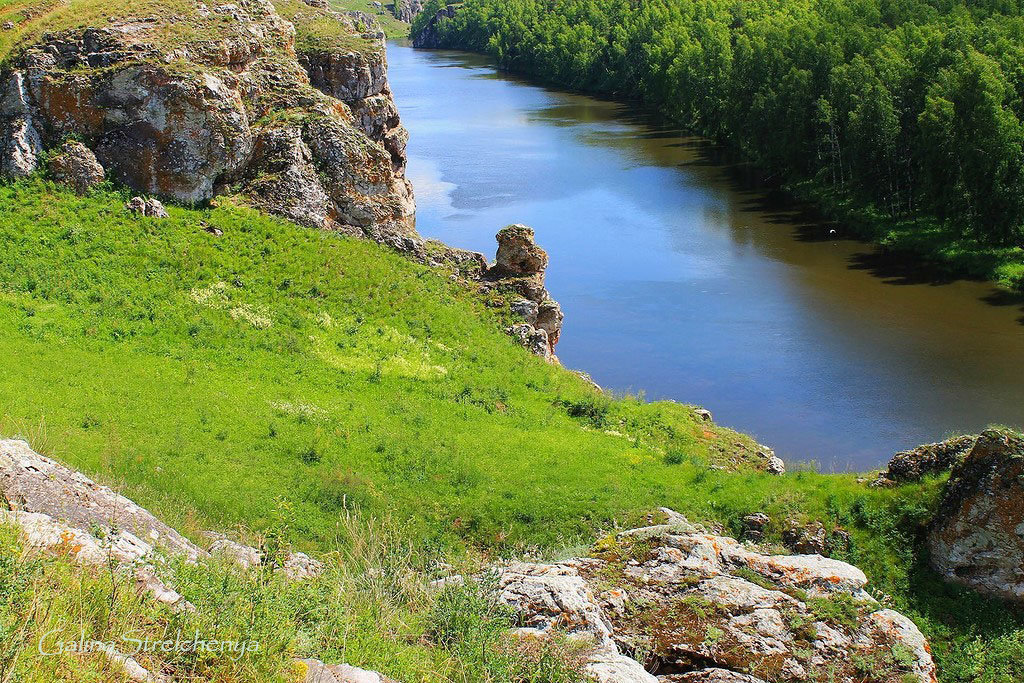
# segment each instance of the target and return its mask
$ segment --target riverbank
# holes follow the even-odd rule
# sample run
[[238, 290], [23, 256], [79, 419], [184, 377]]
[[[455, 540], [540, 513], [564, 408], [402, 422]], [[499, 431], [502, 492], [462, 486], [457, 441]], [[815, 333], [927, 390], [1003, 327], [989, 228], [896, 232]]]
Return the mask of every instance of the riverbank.
[[[710, 5], [705, 23], [680, 8], [661, 3], [633, 7], [614, 2], [597, 10], [569, 0], [550, 10], [504, 12], [501, 0], [471, 0], [459, 6], [453, 17], [431, 21], [440, 4], [434, 0], [412, 26], [423, 44], [487, 53], [504, 68], [565, 88], [642, 101], [684, 126], [743, 152], [800, 198], [814, 201], [847, 231], [895, 252], [930, 264], [938, 281], [962, 278], [990, 280], [1012, 292], [1024, 292], [1024, 251], [1014, 183], [1019, 183], [1019, 145], [1002, 149], [978, 127], [987, 115], [966, 99], [967, 81], [933, 83], [934, 75], [916, 74], [912, 54], [929, 40], [914, 32], [926, 27], [940, 33], [959, 20], [944, 16], [923, 19], [908, 9], [886, 21], [853, 15], [844, 20], [862, 30], [856, 39], [844, 34], [844, 21], [832, 15], [819, 17], [811, 7], [759, 8], [736, 18], [729, 7]], [[997, 62], [982, 89], [992, 90], [991, 103], [1010, 96], [998, 68], [1009, 68], [1009, 56], [980, 45], [978, 60]], [[993, 113], [1007, 137], [1019, 128], [1010, 101]], [[941, 56], [951, 76], [969, 59], [951, 48]], [[955, 151], [956, 128], [975, 140], [962, 154]], [[984, 14], [990, 28], [1006, 25], [1002, 14]], [[906, 59], [899, 68], [888, 63], [884, 48]], [[814, 56], [830, 49], [838, 54], [837, 63]], [[926, 85], [930, 104], [942, 110], [922, 112]], [[869, 56], [866, 62], [854, 63], [861, 52]], [[622, 27], [613, 36], [607, 26]], [[859, 68], [867, 75], [851, 76]]]

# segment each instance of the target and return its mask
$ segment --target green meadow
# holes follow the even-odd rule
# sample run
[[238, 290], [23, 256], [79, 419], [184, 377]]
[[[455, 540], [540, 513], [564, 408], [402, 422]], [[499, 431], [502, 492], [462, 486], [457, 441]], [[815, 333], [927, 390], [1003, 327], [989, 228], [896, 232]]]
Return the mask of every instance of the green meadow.
[[[217, 604], [236, 630], [258, 614], [278, 626], [277, 653], [230, 673], [193, 661], [194, 671], [217, 680], [266, 680], [271, 669], [287, 679], [290, 656], [318, 652], [410, 680], [428, 680], [433, 669], [444, 680], [572, 680], [572, 662], [533, 652], [530, 673], [514, 668], [522, 658], [502, 644], [508, 620], [480, 588], [441, 598], [422, 588], [438, 559], [464, 567], [525, 555], [553, 558], [580, 552], [613, 528], [641, 522], [663, 504], [735, 536], [745, 514], [764, 510], [773, 518], [768, 540], [777, 543], [788, 518], [845, 528], [852, 540], [834, 553], [864, 568], [876, 595], [913, 616], [930, 637], [946, 681], [1019, 681], [1024, 625], [1019, 615], [938, 583], [915, 551], [919, 531], [931, 513], [941, 479], [889, 490], [869, 488], [855, 474], [821, 474], [806, 466], [779, 478], [759, 472], [752, 439], [701, 420], [690, 406], [601, 393], [574, 373], [531, 356], [502, 331], [508, 323], [474, 287], [447, 270], [415, 264], [379, 245], [297, 227], [225, 200], [204, 209], [171, 208], [168, 220], [132, 217], [122, 208], [127, 195], [106, 187], [80, 198], [37, 177], [0, 188], [0, 436], [25, 438], [34, 448], [122, 491], [200, 543], [202, 530], [224, 531], [250, 542], [290, 546], [326, 556], [344, 571], [314, 585], [331, 599], [281, 592], [269, 578], [259, 589], [183, 575], [176, 579], [200, 610]], [[73, 575], [59, 560], [36, 560], [8, 539], [1, 556], [9, 576], [33, 577], [32, 600], [0, 604], [3, 628], [32, 632], [39, 600], [60, 614], [70, 581], [80, 592], [81, 621], [111, 636], [110, 610], [118, 609], [110, 578]], [[480, 652], [506, 652], [508, 658], [477, 666]], [[154, 628], [173, 622], [165, 615], [139, 618]], [[335, 606], [315, 618], [303, 615], [314, 604]], [[399, 585], [373, 583], [380, 576], [400, 577]], [[346, 648], [331, 638], [344, 629]]]

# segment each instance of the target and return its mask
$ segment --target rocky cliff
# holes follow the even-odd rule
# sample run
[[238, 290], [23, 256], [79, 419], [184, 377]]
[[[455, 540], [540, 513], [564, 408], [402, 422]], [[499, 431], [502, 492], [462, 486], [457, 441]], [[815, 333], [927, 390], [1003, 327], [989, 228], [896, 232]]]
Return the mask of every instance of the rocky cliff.
[[421, 245], [414, 228], [414, 205], [411, 184], [404, 178], [406, 130], [402, 127], [387, 84], [384, 36], [366, 14], [342, 14], [292, 0], [242, 0], [232, 4], [178, 3], [157, 6], [118, 2], [92, 17], [41, 8], [7, 30], [15, 35], [0, 85], [0, 174], [17, 177], [34, 172], [47, 152], [73, 137], [93, 151], [106, 176], [135, 190], [190, 203], [207, 201], [219, 194], [235, 193], [261, 208], [306, 225], [373, 239], [412, 252]]
[[409, 23], [420, 13], [423, 8], [423, 4], [422, 0], [395, 0], [392, 6], [392, 11], [395, 17], [400, 20]]
[[441, 37], [438, 31], [438, 24], [446, 19], [450, 19], [455, 16], [459, 5], [449, 4], [439, 10], [431, 17], [427, 21], [412, 37], [414, 47], [421, 48], [442, 48]]

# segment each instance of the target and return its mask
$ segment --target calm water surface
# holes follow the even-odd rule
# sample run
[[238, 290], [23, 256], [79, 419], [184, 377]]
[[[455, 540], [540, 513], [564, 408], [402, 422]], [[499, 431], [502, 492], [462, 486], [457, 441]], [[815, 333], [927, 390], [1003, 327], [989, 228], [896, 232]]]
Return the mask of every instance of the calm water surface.
[[601, 386], [702, 405], [713, 411], [716, 421], [753, 435], [790, 460], [817, 460], [824, 469], [865, 469], [881, 465], [893, 452], [961, 430], [976, 430], [992, 422], [1024, 426], [1024, 304], [1000, 298], [990, 285], [966, 282], [940, 283], [878, 263], [871, 248], [851, 240], [829, 238], [828, 228], [806, 219], [796, 209], [738, 181], [734, 172], [710, 159], [708, 145], [678, 131], [644, 121], [627, 106], [537, 87], [497, 72], [485, 58], [460, 52], [418, 50], [391, 44], [389, 78], [410, 137], [408, 174], [415, 185], [420, 233], [493, 256], [495, 231], [512, 221], [530, 224], [551, 256], [547, 286], [567, 314], [557, 353], [565, 366], [587, 370]]

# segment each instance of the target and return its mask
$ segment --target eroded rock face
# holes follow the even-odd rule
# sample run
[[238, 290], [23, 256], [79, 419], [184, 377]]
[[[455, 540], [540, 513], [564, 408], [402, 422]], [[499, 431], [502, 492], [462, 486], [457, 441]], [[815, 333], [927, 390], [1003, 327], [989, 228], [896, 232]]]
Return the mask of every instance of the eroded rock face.
[[[420, 252], [423, 244], [415, 232], [412, 187], [404, 177], [406, 135], [387, 85], [384, 38], [368, 16], [335, 13], [314, 2], [285, 21], [269, 0], [240, 0], [234, 4], [196, 5], [184, 19], [170, 15], [141, 19], [113, 17], [101, 26], [46, 34], [15, 57], [0, 90], [0, 173], [7, 176], [25, 176], [37, 168], [39, 155], [73, 135], [92, 151], [110, 178], [141, 192], [194, 204], [240, 187], [254, 205], [307, 225], [381, 241], [405, 251]], [[333, 22], [350, 35], [349, 47], [324, 48], [331, 41], [303, 40], [296, 48], [296, 34]], [[208, 38], [176, 38], [168, 24], [185, 19], [204, 27]]]
[[489, 267], [484, 274], [487, 280], [500, 288], [510, 290], [522, 298], [514, 300], [511, 304], [512, 312], [526, 321], [509, 327], [508, 332], [534, 353], [554, 362], [558, 360], [554, 353], [564, 319], [564, 315], [558, 303], [551, 298], [544, 285], [545, 270], [548, 264], [548, 254], [536, 243], [533, 229], [520, 223], [504, 227], [496, 234], [498, 245], [495, 264]]
[[440, 35], [438, 31], [438, 24], [446, 19], [450, 19], [455, 16], [458, 6], [450, 4], [439, 10], [421, 30], [415, 35], [413, 35], [413, 46], [417, 48], [438, 48], [443, 47]]
[[[518, 611], [526, 626], [542, 634], [564, 629], [570, 637], [592, 641], [590, 670], [599, 680], [644, 681], [664, 680], [685, 682], [756, 683], [762, 680], [781, 681], [830, 680], [842, 683], [909, 681], [935, 682], [935, 669], [925, 639], [910, 619], [882, 607], [863, 590], [868, 580], [857, 567], [816, 555], [781, 556], [760, 554], [730, 538], [710, 534], [672, 512], [669, 523], [625, 532], [598, 544], [594, 557], [550, 565], [518, 563], [497, 570], [501, 600]], [[629, 673], [602, 679], [601, 666]], [[844, 606], [839, 610], [821, 610], [825, 603]]]
[[931, 565], [947, 579], [987, 594], [1018, 601], [1024, 600], [1024, 437], [1008, 431], [988, 430], [979, 435], [969, 454], [953, 470], [928, 535]]
[[420, 13], [423, 7], [423, 0], [395, 0], [392, 6], [394, 16], [400, 20], [409, 23]]

